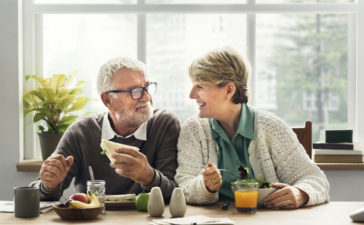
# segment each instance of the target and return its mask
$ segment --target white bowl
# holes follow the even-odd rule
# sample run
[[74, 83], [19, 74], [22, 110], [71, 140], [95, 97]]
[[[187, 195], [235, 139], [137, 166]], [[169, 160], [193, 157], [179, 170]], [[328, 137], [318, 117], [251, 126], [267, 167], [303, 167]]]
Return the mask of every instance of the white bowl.
[[259, 188], [258, 191], [258, 200], [257, 205], [258, 203], [258, 208], [260, 208], [264, 207], [263, 201], [265, 197], [266, 197], [278, 189], [274, 188]]

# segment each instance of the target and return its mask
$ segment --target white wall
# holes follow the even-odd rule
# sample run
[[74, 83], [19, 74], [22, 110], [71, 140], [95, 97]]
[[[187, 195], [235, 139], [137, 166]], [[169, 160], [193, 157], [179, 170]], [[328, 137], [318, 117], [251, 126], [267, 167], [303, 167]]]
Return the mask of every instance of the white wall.
[[[19, 128], [21, 115], [19, 108], [19, 80], [19, 73], [18, 34], [18, 5], [17, 0], [0, 0], [0, 94], [0, 103], [1, 107], [0, 116], [0, 125], [1, 123], [0, 136], [0, 200], [11, 200], [13, 195], [13, 187], [21, 185], [27, 185], [39, 175], [35, 172], [16, 172], [16, 164], [20, 158], [19, 150], [20, 148], [20, 139], [22, 132]], [[331, 185], [331, 200], [340, 201], [364, 201], [364, 171], [325, 171]]]
[[19, 139], [20, 134], [19, 125], [20, 125], [19, 118], [21, 116], [19, 110], [19, 92], [18, 85], [19, 81], [18, 68], [18, 4], [17, 0], [0, 0], [0, 103], [1, 107], [0, 114], [0, 150], [0, 200], [11, 200], [13, 195], [13, 186], [26, 185], [32, 180], [36, 178], [37, 173], [33, 172], [16, 172], [16, 164], [19, 160], [19, 148], [20, 144]]
[[333, 201], [364, 201], [364, 170], [356, 170], [354, 171], [324, 171], [327, 177], [331, 187], [330, 194], [330, 199]]

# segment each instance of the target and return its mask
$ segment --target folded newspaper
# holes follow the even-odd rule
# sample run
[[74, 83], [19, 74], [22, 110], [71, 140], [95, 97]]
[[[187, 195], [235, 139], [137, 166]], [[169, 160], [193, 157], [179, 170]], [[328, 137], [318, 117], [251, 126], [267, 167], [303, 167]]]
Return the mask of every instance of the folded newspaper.
[[236, 223], [228, 218], [213, 218], [205, 216], [199, 215], [196, 216], [191, 216], [179, 218], [164, 219], [152, 220], [151, 225], [170, 225], [168, 224], [175, 225], [189, 225], [193, 224], [200, 225], [206, 225], [215, 224], [213, 225], [223, 224], [232, 225]]
[[[0, 201], [0, 212], [14, 213], [14, 201]], [[53, 202], [49, 201], [41, 201], [40, 204], [40, 213], [44, 213], [49, 211], [52, 210], [53, 206], [53, 205], [57, 203], [57, 201]]]

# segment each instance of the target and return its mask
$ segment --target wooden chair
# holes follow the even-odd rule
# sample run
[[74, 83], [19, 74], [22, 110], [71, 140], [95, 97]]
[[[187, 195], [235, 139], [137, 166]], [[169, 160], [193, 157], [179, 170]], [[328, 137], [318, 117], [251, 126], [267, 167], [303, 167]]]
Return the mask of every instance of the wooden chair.
[[302, 144], [310, 158], [312, 158], [312, 122], [310, 121], [306, 121], [305, 123], [305, 127], [301, 128], [292, 128], [294, 132], [295, 132], [300, 143]]

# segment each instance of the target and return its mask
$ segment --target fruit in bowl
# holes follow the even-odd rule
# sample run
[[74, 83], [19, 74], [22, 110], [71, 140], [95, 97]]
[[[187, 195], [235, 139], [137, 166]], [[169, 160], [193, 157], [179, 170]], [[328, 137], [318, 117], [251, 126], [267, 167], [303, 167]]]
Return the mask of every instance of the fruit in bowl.
[[61, 219], [66, 220], [87, 220], [96, 219], [98, 215], [102, 212], [103, 207], [102, 206], [94, 208], [85, 208], [81, 209], [73, 208], [62, 208], [62, 207], [58, 205], [53, 207], [55, 211], [60, 217]]
[[88, 204], [90, 201], [88, 197], [85, 193], [75, 193], [71, 195], [69, 199], [72, 200], [74, 200], [82, 202]]
[[[92, 192], [88, 192], [88, 195], [80, 193], [73, 194], [70, 198], [70, 200], [63, 204], [56, 205], [53, 207], [55, 211], [60, 217], [61, 219], [66, 220], [83, 220], [96, 219], [98, 215], [102, 212], [103, 207], [100, 203], [97, 197]], [[87, 200], [84, 198], [87, 197]], [[88, 201], [88, 203], [85, 202]]]
[[[99, 200], [96, 195], [89, 191], [87, 196], [86, 196], [88, 199], [89, 200], [81, 198], [82, 201], [77, 200], [80, 199], [77, 197], [83, 194], [77, 193], [78, 194], [73, 194], [71, 197], [76, 195], [77, 199], [71, 199], [69, 202], [69, 208], [81, 209], [90, 208], [96, 208], [101, 206]], [[85, 202], [89, 202], [90, 203], [85, 203]], [[83, 197], [82, 195], [81, 197]]]

